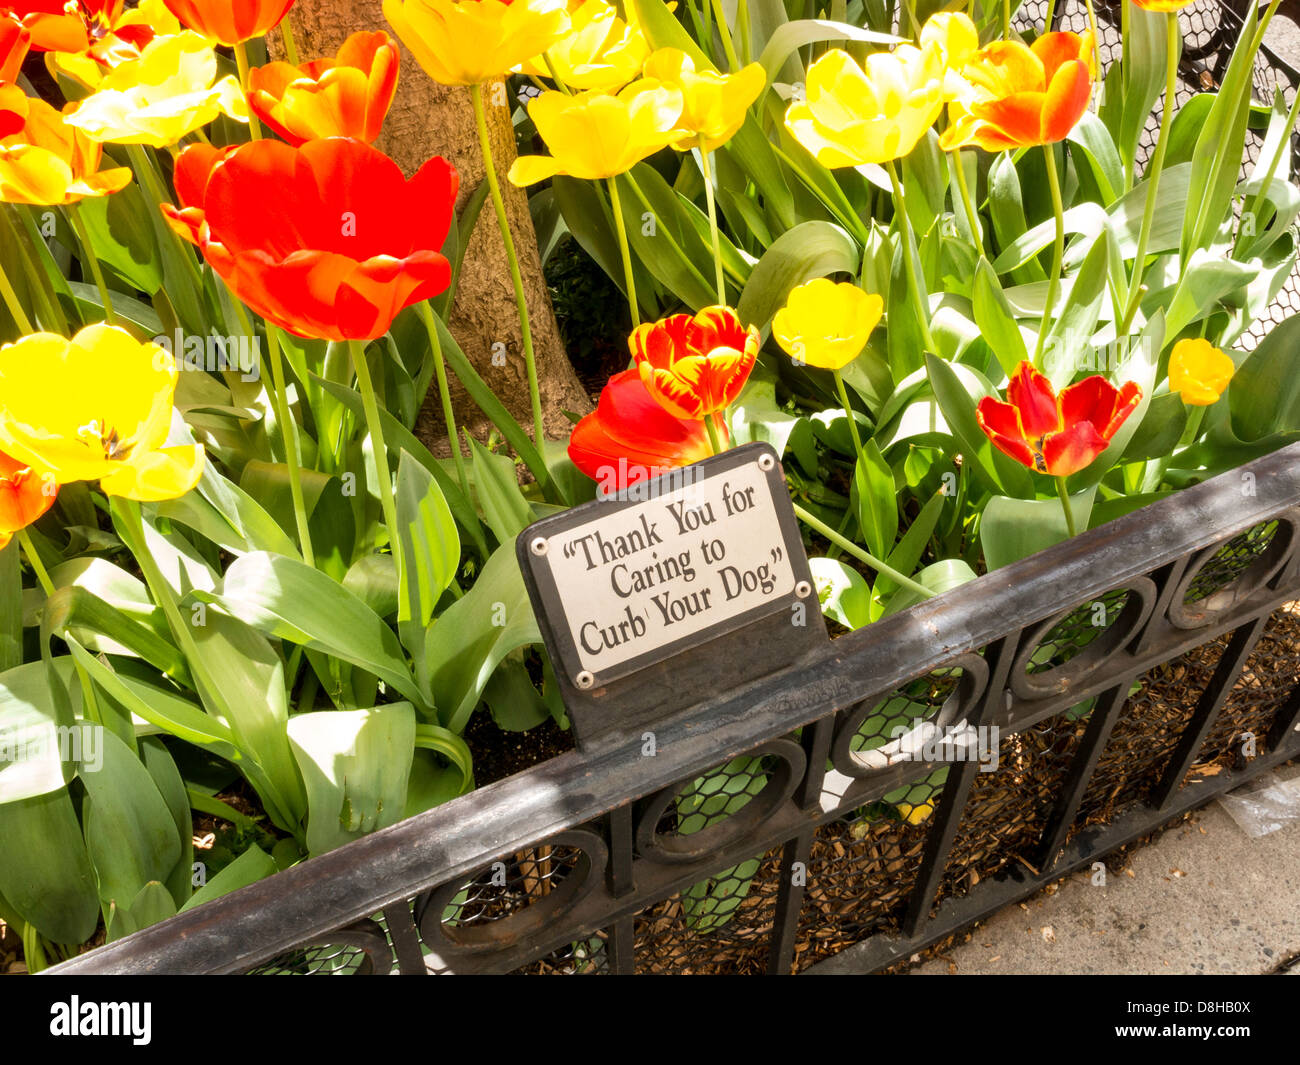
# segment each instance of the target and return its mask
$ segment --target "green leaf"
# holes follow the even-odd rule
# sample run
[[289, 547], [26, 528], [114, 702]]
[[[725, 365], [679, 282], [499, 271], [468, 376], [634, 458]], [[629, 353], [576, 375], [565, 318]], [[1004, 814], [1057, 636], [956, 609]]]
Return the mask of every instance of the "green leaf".
[[[61, 682], [57, 677], [50, 677], [44, 662], [36, 661], [0, 673], [0, 803], [12, 802], [62, 790], [77, 767], [71, 761], [66, 765], [61, 759], [60, 735], [74, 722], [63, 720], [49, 684]], [[70, 746], [65, 740], [63, 746], [67, 750]]]
[[1090, 112], [1086, 112], [1070, 132], [1067, 139], [1081, 148], [1102, 198], [1102, 204], [1111, 204], [1123, 188], [1124, 176], [1119, 154], [1107, 128], [1097, 116]]
[[1132, 462], [1169, 457], [1179, 442], [1187, 421], [1187, 408], [1178, 393], [1165, 393], [1152, 398], [1146, 414], [1124, 450], [1122, 462]]
[[483, 691], [483, 700], [487, 705], [497, 726], [506, 732], [523, 732], [540, 724], [550, 716], [550, 711], [533, 681], [523, 660], [523, 653], [521, 648], [506, 656], [493, 673]]
[[62, 789], [15, 802], [0, 803], [0, 852], [6, 856], [0, 864], [0, 894], [24, 921], [34, 926], [41, 935], [58, 943], [79, 944], [92, 937], [100, 914], [94, 875], [68, 790]]
[[273, 875], [278, 869], [273, 859], [254, 842], [232, 862], [221, 870], [194, 893], [185, 904], [180, 907], [181, 913]]
[[174, 916], [177, 912], [176, 902], [165, 885], [156, 880], [144, 884], [128, 905], [116, 900], [107, 907], [105, 942], [112, 942]]
[[20, 559], [20, 544], [14, 539], [0, 551], [0, 673], [22, 664], [23, 658], [23, 626], [22, 583]]
[[96, 874], [101, 905], [106, 914], [111, 906], [129, 904], [150, 881], [164, 882], [183, 855], [175, 818], [146, 767], [121, 740], [107, 730], [97, 730], [102, 746], [102, 763], [96, 771], [83, 771], [80, 778], [87, 794], [81, 810], [85, 844]]
[[[992, 571], [1048, 548], [1069, 538], [1061, 501], [1057, 499], [1028, 500], [996, 496], [986, 504], [980, 523], [980, 539], [988, 569]], [[1070, 497], [1077, 531], [1087, 529], [1096, 487], [1092, 486], [1082, 493]]]
[[[924, 554], [944, 508], [951, 498], [941, 492], [933, 496], [922, 508], [898, 544], [885, 560], [897, 572], [910, 575], [917, 566]], [[883, 615], [891, 598], [898, 593], [899, 589], [895, 582], [884, 574], [879, 574], [871, 592], [871, 620], [876, 620]]]
[[466, 438], [471, 449], [474, 489], [485, 520], [500, 544], [512, 544], [515, 538], [533, 519], [532, 512], [519, 487], [514, 463], [509, 457], [490, 452], [467, 433]]
[[171, 813], [178, 838], [181, 844], [181, 853], [166, 881], [166, 886], [176, 906], [182, 905], [190, 898], [193, 866], [193, 827], [190, 805], [185, 784], [173, 759], [161, 741], [154, 737], [145, 737], [139, 743], [139, 755]]
[[868, 624], [870, 620], [871, 591], [864, 577], [856, 570], [842, 562], [827, 558], [810, 558], [809, 565], [822, 609], [825, 614], [849, 629], [858, 629]]
[[739, 301], [738, 312], [743, 322], [765, 329], [778, 309], [784, 304], [791, 289], [808, 280], [841, 272], [856, 274], [859, 261], [859, 246], [842, 227], [826, 221], [807, 221], [780, 235], [765, 252], [753, 269]]
[[1043, 365], [1054, 387], [1061, 389], [1072, 381], [1079, 367], [1092, 352], [1091, 338], [1096, 328], [1107, 289], [1109, 245], [1105, 240], [1096, 240], [1072, 283], [1049, 332], [1043, 356]]
[[862, 453], [856, 464], [854, 483], [856, 494], [859, 523], [870, 551], [879, 558], [885, 558], [893, 548], [898, 526], [898, 503], [892, 470], [873, 438], [863, 442]]
[[373, 673], [415, 703], [424, 701], [412, 679], [398, 640], [390, 627], [364, 603], [326, 575], [298, 560], [256, 551], [237, 559], [227, 571], [220, 594], [200, 596], [220, 605], [234, 617], [264, 634], [333, 655]]
[[846, 23], [822, 19], [800, 19], [787, 22], [776, 29], [763, 48], [758, 60], [764, 67], [769, 83], [774, 81], [791, 55], [805, 45], [826, 41], [850, 41], [889, 45], [899, 43], [903, 38], [862, 28]]
[[288, 735], [306, 787], [308, 811], [307, 845], [311, 855], [318, 855], [402, 819], [415, 737], [415, 713], [410, 703], [396, 703], [370, 709], [350, 711], [327, 711], [298, 714], [288, 722]]
[[498, 663], [513, 649], [542, 642], [516, 557], [514, 542], [506, 542], [489, 559], [474, 586], [434, 622], [428, 643], [429, 673], [440, 723], [457, 734], [461, 732]]
[[213, 754], [229, 759], [238, 758], [233, 732], [226, 725], [187, 700], [118, 674], [98, 657], [91, 654], [73, 638], [68, 637], [71, 654], [100, 687], [132, 713], [163, 731], [187, 742], [207, 748]]
[[1259, 41], [1256, 35], [1257, 7], [1249, 4], [1240, 35], [1221, 83], [1219, 92], [1201, 129], [1190, 164], [1191, 172], [1179, 248], [1182, 261], [1189, 261], [1193, 252], [1210, 246], [1218, 230], [1232, 215], [1232, 200], [1242, 161], [1250, 109], [1254, 61]]
[[1227, 390], [1231, 428], [1238, 441], [1249, 442], [1262, 440], [1280, 433], [1300, 431], [1300, 375], [1296, 371], [1296, 353], [1300, 340], [1300, 317], [1294, 316], [1286, 319], [1271, 330], [1238, 368]]
[[1021, 361], [1028, 361], [1028, 350], [1012, 309], [1002, 289], [996, 273], [987, 261], [981, 257], [976, 269], [973, 288], [973, 310], [980, 332], [994, 353], [1006, 376], [1010, 378]]
[[76, 206], [90, 236], [96, 256], [133, 287], [147, 293], [152, 293], [163, 287], [162, 262], [154, 235], [152, 217], [158, 209], [146, 196], [141, 185], [133, 182], [111, 196], [85, 197]]
[[[976, 578], [976, 574], [966, 562], [960, 559], [946, 559], [929, 565], [913, 576], [913, 580], [938, 596]], [[920, 594], [904, 587], [891, 600], [883, 616], [891, 616], [918, 604], [923, 598]]]
[[399, 621], [414, 620], [424, 627], [431, 622], [436, 604], [455, 577], [460, 560], [460, 541], [450, 509], [435, 479], [410, 453], [403, 451], [399, 462], [396, 501], [401, 557], [406, 569], [399, 586]]

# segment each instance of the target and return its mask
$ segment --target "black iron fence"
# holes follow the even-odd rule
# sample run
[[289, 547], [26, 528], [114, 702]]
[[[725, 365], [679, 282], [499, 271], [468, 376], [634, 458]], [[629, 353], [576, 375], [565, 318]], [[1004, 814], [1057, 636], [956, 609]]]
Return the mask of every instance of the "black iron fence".
[[822, 967], [883, 968], [1300, 753], [1300, 446], [1296, 444], [837, 640], [772, 676], [745, 681], [764, 649], [719, 656], [716, 695], [660, 724], [561, 756], [55, 968], [54, 972], [322, 972], [784, 973]]

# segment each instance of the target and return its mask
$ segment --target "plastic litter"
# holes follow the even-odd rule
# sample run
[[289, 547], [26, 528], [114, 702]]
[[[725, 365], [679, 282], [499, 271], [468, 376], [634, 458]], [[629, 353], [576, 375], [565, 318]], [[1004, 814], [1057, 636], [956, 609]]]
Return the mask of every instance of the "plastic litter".
[[1300, 820], [1300, 775], [1284, 781], [1275, 773], [1267, 773], [1244, 787], [1219, 797], [1218, 801], [1238, 826], [1251, 838], [1261, 838]]

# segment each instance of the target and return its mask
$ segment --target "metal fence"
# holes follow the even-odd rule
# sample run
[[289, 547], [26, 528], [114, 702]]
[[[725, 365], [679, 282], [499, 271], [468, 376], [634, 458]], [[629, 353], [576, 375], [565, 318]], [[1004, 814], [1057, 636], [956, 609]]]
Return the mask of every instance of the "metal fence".
[[[751, 681], [763, 648], [720, 648], [715, 697], [653, 728], [562, 756], [50, 970], [69, 973], [632, 973], [775, 973], [885, 968], [1300, 753], [1300, 448], [1297, 444], [831, 643], [791, 668]], [[1203, 0], [1179, 12], [1185, 35], [1181, 97], [1216, 85], [1239, 30], [1242, 5]], [[1278, 86], [1292, 99], [1300, 74], [1267, 51], [1256, 66], [1256, 96], [1266, 101]], [[967, 736], [968, 746], [909, 753], [890, 738], [902, 722], [918, 740], [929, 730]], [[1300, 307], [1295, 274], [1245, 346]], [[1118, 6], [1098, 4], [1103, 66], [1119, 53]], [[1059, 3], [1056, 28], [1086, 28], [1083, 3]], [[1021, 6], [1020, 24], [1042, 23], [1046, 0]], [[1263, 142], [1252, 132], [1247, 163], [1253, 163]], [[1144, 151], [1153, 145], [1158, 111], [1148, 128]]]
[[[815, 965], [883, 968], [1300, 753], [1300, 444], [1296, 444], [864, 629], [842, 636], [784, 671], [747, 684], [740, 680], [764, 651], [719, 660], [718, 695], [658, 726], [568, 753], [55, 968], [54, 972], [277, 972], [787, 973]], [[984, 763], [921, 748], [912, 760], [886, 741], [899, 720], [909, 728], [969, 725], [986, 741]]]

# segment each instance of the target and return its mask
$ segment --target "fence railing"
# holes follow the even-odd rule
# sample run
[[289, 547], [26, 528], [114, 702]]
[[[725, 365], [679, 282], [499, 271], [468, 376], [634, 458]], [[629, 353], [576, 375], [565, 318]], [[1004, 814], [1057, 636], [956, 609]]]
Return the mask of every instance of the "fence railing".
[[52, 972], [556, 972], [791, 972], [840, 954], [862, 969], [884, 967], [1300, 753], [1300, 616], [1288, 605], [1300, 597], [1300, 444], [1295, 444], [825, 645], [783, 671], [746, 683], [743, 679], [765, 650], [719, 641], [716, 694], [654, 727], [563, 755], [54, 968]]

